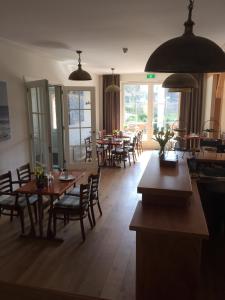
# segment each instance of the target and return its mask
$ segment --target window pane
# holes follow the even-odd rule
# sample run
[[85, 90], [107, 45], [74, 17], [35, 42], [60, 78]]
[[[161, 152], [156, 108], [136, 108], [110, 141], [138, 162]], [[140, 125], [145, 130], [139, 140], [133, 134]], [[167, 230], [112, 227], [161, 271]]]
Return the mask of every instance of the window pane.
[[79, 127], [79, 110], [73, 110], [69, 111], [69, 126], [78, 127]]
[[84, 91], [80, 92], [80, 109], [91, 109], [91, 95], [90, 91]]
[[69, 110], [74, 109], [79, 109], [79, 94], [80, 92], [78, 91], [76, 92], [70, 92], [68, 95], [68, 102]]
[[80, 117], [81, 127], [91, 127], [91, 110], [81, 110], [80, 113]]
[[134, 84], [130, 85], [126, 84], [124, 87], [124, 130], [129, 130], [127, 131], [135, 132], [138, 130], [143, 130], [143, 137], [146, 138], [147, 131], [148, 115], [148, 85], [138, 84]]
[[153, 88], [153, 127], [154, 129], [158, 128], [167, 127], [167, 126], [172, 127], [172, 125], [179, 117], [179, 106], [180, 94], [178, 93], [170, 93], [169, 94], [168, 89], [163, 89], [161, 85], [154, 85]]

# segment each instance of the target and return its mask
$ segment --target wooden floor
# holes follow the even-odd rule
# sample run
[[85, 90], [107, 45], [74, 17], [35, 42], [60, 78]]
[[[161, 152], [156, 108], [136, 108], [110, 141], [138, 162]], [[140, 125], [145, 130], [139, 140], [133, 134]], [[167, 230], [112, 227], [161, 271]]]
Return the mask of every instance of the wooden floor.
[[138, 163], [125, 169], [103, 168], [102, 172], [100, 196], [103, 214], [100, 218], [96, 209], [97, 220], [95, 229], [90, 230], [88, 221], [85, 221], [87, 237], [85, 243], [81, 243], [82, 239], [80, 232], [79, 222], [71, 222], [65, 227], [59, 221], [58, 236], [66, 239], [63, 243], [35, 240], [28, 240], [19, 237], [20, 231], [20, 223], [15, 219], [12, 224], [7, 217], [0, 218], [0, 280], [36, 287], [46, 288], [95, 297], [117, 300], [122, 299], [135, 300], [135, 233], [128, 230], [129, 225], [139, 197], [136, 192], [137, 186], [149, 157], [151, 153], [145, 152]]
[[[20, 231], [20, 223], [15, 219], [12, 224], [7, 217], [0, 218], [0, 281], [39, 288], [51, 289], [74, 294], [117, 300], [135, 300], [135, 233], [128, 230], [128, 228], [139, 197], [136, 192], [137, 186], [150, 156], [150, 152], [144, 152], [138, 162], [130, 167], [118, 169], [108, 168], [102, 169], [102, 176], [100, 194], [103, 216], [97, 218], [97, 223], [94, 229], [90, 230], [88, 221], [85, 222], [87, 237], [86, 242], [82, 244], [79, 222], [71, 222], [65, 227], [59, 221], [58, 236], [66, 239], [63, 243], [35, 240], [27, 240], [19, 237]], [[202, 272], [202, 280], [200, 294], [197, 300], [225, 300], [225, 244], [224, 237], [204, 242], [203, 247]]]

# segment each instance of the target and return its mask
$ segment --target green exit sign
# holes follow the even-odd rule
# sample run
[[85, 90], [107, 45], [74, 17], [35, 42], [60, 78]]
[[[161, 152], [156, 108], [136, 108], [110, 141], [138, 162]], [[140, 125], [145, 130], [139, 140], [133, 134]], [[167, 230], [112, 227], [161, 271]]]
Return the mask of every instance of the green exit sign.
[[151, 74], [147, 74], [147, 79], [151, 79], [157, 77], [155, 76], [157, 75], [153, 74], [149, 73]]

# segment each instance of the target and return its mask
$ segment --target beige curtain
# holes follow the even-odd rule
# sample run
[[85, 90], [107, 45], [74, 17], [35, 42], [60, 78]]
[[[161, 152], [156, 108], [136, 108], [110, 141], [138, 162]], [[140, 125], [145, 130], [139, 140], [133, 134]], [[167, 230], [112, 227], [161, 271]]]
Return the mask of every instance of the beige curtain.
[[[112, 134], [113, 129], [120, 129], [120, 93], [106, 93], [105, 91], [107, 86], [111, 85], [112, 83], [112, 75], [103, 75], [103, 129], [105, 129], [107, 134]], [[114, 75], [114, 83], [119, 86], [120, 86], [120, 75]]]

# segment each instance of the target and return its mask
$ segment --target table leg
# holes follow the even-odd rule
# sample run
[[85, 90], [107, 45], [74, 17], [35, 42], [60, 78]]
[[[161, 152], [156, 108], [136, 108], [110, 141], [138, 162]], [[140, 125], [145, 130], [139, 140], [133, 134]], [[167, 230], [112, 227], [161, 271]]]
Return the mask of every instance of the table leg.
[[38, 195], [38, 214], [39, 230], [40, 236], [42, 239], [43, 235], [43, 200], [41, 195]]
[[53, 212], [53, 208], [54, 196], [51, 196], [50, 198], [50, 202], [49, 217], [48, 221], [47, 234], [47, 239], [50, 239], [55, 237], [55, 236], [52, 230], [52, 226]]
[[26, 199], [28, 211], [29, 216], [30, 220], [31, 227], [30, 234], [32, 236], [36, 236], [35, 226], [34, 224], [33, 215], [31, 209], [30, 200], [29, 202], [29, 197], [30, 196], [26, 195]]

